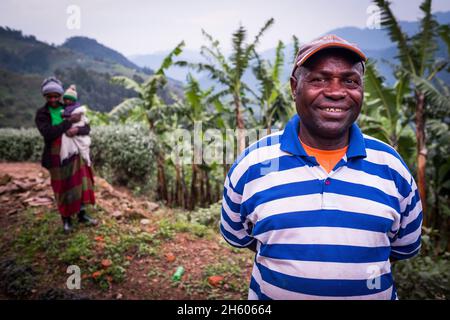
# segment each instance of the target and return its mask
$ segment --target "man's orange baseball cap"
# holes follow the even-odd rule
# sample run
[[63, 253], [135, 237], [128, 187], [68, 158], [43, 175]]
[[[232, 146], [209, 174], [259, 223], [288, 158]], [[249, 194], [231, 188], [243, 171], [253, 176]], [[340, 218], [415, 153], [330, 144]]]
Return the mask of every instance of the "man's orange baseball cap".
[[315, 54], [320, 51], [324, 49], [333, 48], [339, 48], [346, 49], [352, 52], [361, 59], [362, 64], [364, 69], [364, 64], [367, 60], [366, 55], [356, 45], [345, 40], [335, 35], [332, 34], [321, 37], [315, 40], [300, 47], [296, 57], [295, 64], [292, 71], [291, 76], [294, 77], [295, 72], [298, 67], [302, 65], [310, 58]]

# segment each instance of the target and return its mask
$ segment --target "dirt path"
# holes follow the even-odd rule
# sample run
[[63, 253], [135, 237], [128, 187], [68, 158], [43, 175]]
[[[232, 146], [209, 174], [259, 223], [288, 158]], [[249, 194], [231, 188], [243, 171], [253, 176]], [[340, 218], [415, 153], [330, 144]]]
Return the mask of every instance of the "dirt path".
[[[67, 236], [61, 233], [61, 223], [53, 202], [53, 196], [47, 171], [35, 163], [0, 163], [0, 248], [2, 255], [0, 259], [0, 297], [36, 299], [58, 298], [69, 299], [85, 298], [96, 299], [246, 299], [253, 255], [249, 252], [235, 250], [224, 243], [214, 226], [205, 226], [188, 222], [183, 211], [160, 208], [158, 204], [142, 198], [135, 198], [123, 188], [115, 188], [99, 177], [95, 178], [97, 206], [90, 209], [90, 213], [100, 220], [100, 225], [94, 228], [76, 225], [73, 233]], [[81, 267], [81, 290], [68, 290], [66, 284], [68, 275], [66, 271], [69, 264]], [[184, 266], [185, 272], [180, 282], [173, 281], [172, 276], [178, 266]]]

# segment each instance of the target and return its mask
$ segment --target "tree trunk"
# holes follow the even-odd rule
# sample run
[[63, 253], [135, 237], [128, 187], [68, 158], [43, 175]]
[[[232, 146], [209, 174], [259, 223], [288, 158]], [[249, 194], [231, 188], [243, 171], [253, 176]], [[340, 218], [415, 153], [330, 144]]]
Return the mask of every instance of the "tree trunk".
[[219, 183], [215, 184], [215, 197], [214, 202], [218, 202], [222, 197], [222, 193], [221, 193], [222, 191], [221, 184], [217, 184]]
[[190, 210], [193, 210], [195, 207], [196, 202], [197, 198], [197, 190], [196, 186], [197, 182], [197, 173], [196, 166], [193, 162], [192, 165], [192, 174], [191, 183], [190, 202], [190, 207], [189, 205]]
[[167, 204], [168, 198], [168, 194], [166, 180], [164, 165], [164, 161], [163, 157], [159, 151], [157, 157], [158, 178], [158, 192], [160, 199], [166, 202]]
[[183, 203], [183, 207], [184, 209], [188, 209], [188, 196], [186, 183], [185, 181], [184, 166], [181, 166], [181, 177], [182, 189]]
[[179, 164], [175, 164], [176, 175], [175, 194], [175, 202], [177, 206], [183, 206], [183, 194], [182, 190], [181, 173], [180, 166]]
[[204, 174], [204, 170], [200, 169], [199, 174], [200, 172], [200, 193], [199, 191], [200, 197], [200, 201], [199, 201], [201, 206], [204, 207], [205, 207], [206, 199], [205, 201], [206, 196], [206, 192]]
[[206, 196], [206, 204], [209, 205], [212, 203], [211, 191], [211, 187], [209, 178], [208, 171], [205, 170], [204, 172], [205, 178]]
[[428, 226], [428, 221], [431, 217], [427, 216], [426, 178], [426, 171], [427, 151], [426, 147], [425, 126], [425, 98], [423, 93], [416, 91], [416, 129], [417, 151], [417, 168], [418, 184], [418, 188], [422, 203], [423, 211], [423, 225]]
[[269, 105], [266, 105], [267, 114], [266, 117], [266, 127], [267, 135], [270, 135], [271, 133], [271, 128], [272, 116], [270, 110]]
[[241, 102], [239, 96], [235, 96], [234, 99], [235, 106], [236, 120], [236, 129], [238, 129], [237, 135], [238, 149], [238, 154], [240, 154], [244, 151], [245, 147], [245, 137], [244, 130], [245, 128], [243, 115], [241, 111]]

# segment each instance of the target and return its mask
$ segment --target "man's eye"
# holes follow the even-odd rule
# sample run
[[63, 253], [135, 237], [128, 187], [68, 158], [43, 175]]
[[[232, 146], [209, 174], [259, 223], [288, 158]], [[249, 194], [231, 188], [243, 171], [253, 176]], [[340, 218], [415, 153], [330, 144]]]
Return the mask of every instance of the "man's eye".
[[353, 85], [357, 85], [357, 82], [354, 80], [350, 79], [346, 79], [345, 82], [346, 84]]
[[326, 80], [323, 78], [314, 78], [310, 81], [313, 82], [323, 82]]

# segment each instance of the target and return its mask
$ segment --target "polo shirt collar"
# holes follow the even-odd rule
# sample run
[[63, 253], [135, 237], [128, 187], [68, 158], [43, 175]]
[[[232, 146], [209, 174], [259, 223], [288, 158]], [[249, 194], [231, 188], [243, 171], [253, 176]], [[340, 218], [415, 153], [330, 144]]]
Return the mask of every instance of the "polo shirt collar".
[[[306, 157], [308, 156], [306, 152], [301, 144], [299, 139], [298, 134], [300, 119], [299, 115], [294, 115], [286, 125], [283, 133], [280, 138], [280, 149], [291, 154]], [[349, 139], [349, 146], [346, 155], [348, 159], [356, 157], [365, 157], [367, 156], [365, 148], [365, 144], [363, 135], [360, 129], [355, 122], [350, 128]]]

